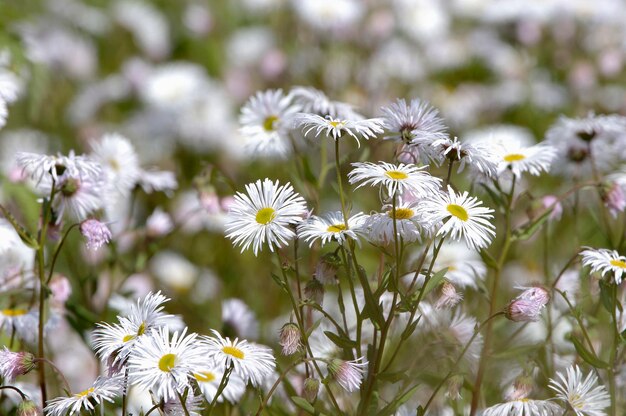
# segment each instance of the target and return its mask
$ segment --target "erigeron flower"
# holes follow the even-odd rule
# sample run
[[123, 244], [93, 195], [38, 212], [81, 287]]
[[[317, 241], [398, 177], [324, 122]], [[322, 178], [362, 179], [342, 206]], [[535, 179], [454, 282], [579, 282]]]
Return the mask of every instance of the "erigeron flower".
[[20, 402], [18, 406], [16, 411], [15, 416], [43, 416], [42, 410], [40, 408], [36, 403], [31, 400], [26, 399]]
[[419, 146], [427, 146], [439, 139], [443, 139], [447, 137], [447, 128], [439, 114], [438, 110], [431, 106], [427, 101], [423, 101], [419, 99], [412, 99], [409, 104], [403, 99], [398, 99], [387, 106], [380, 108], [384, 115], [383, 119], [385, 128], [389, 133], [385, 138]]
[[360, 138], [367, 140], [376, 136], [384, 131], [382, 127], [383, 124], [382, 119], [376, 118], [356, 120], [341, 118], [334, 118], [330, 116], [323, 117], [316, 114], [304, 113], [299, 113], [294, 120], [295, 125], [302, 128], [306, 136], [313, 131], [317, 138], [321, 133], [336, 140], [346, 135], [353, 137], [360, 147]]
[[135, 186], [139, 178], [140, 172], [139, 158], [132, 145], [128, 139], [116, 133], [111, 134], [106, 134], [99, 139], [91, 142], [92, 152], [90, 157], [102, 166], [102, 171], [107, 188], [115, 190], [119, 192], [123, 195], [127, 195]]
[[252, 156], [264, 156], [285, 158], [292, 153], [292, 144], [288, 136], [295, 114], [299, 112], [301, 107], [292, 103], [291, 97], [284, 95], [281, 89], [256, 92], [255, 96], [251, 97], [242, 109], [239, 121], [241, 125], [240, 132], [246, 141], [244, 146]]
[[326, 365], [330, 374], [344, 390], [351, 392], [358, 389], [360, 386], [364, 375], [367, 370], [368, 362], [364, 360], [361, 356], [360, 358], [350, 361], [346, 361], [338, 359], [333, 359]]
[[286, 324], [281, 328], [279, 336], [279, 344], [282, 348], [282, 354], [287, 356], [295, 354], [299, 350], [301, 346], [301, 336], [300, 331], [297, 325], [291, 322]]
[[583, 380], [583, 374], [578, 366], [571, 366], [566, 369], [566, 374], [559, 372], [557, 374], [558, 379], [550, 379], [549, 387], [556, 392], [556, 398], [562, 401], [568, 405], [570, 409], [574, 411], [577, 416], [605, 416], [604, 409], [610, 405], [610, 397], [604, 386], [598, 384], [598, 377], [591, 371]]
[[101, 404], [105, 401], [111, 402], [122, 393], [123, 379], [121, 375], [110, 378], [102, 377], [98, 377], [91, 387], [81, 392], [75, 394], [69, 397], [58, 397], [47, 401], [45, 409], [46, 415], [51, 416], [68, 416], [85, 411], [93, 411], [97, 405]]
[[388, 204], [383, 207], [383, 212], [370, 215], [367, 219], [366, 226], [368, 230], [368, 237], [370, 241], [378, 244], [387, 245], [395, 240], [394, 231], [397, 231], [397, 237], [405, 242], [421, 241], [423, 235], [429, 235], [429, 229], [422, 227], [421, 219], [417, 208], [420, 202], [408, 202], [399, 197], [394, 211], [393, 205]]
[[186, 327], [181, 333], [175, 331], [170, 340], [170, 330], [166, 327], [162, 327], [149, 333], [138, 339], [133, 348], [133, 352], [128, 359], [128, 374], [130, 383], [139, 385], [144, 388], [152, 390], [156, 397], [165, 399], [172, 398], [177, 398], [177, 392], [182, 394], [185, 389], [190, 387], [189, 378], [191, 371], [200, 367], [206, 360], [206, 352], [196, 340], [198, 334], [192, 333], [187, 335]]
[[10, 308], [0, 309], [0, 327], [9, 337], [13, 335], [13, 333], [20, 339], [30, 344], [37, 342], [37, 334], [39, 315], [36, 309], [28, 309], [21, 307]]
[[445, 281], [441, 286], [440, 290], [440, 294], [435, 305], [435, 309], [452, 308], [458, 304], [463, 298], [463, 294], [457, 291], [453, 284], [447, 281]]
[[110, 369], [114, 371], [120, 368], [118, 364], [125, 364], [127, 359], [131, 352], [136, 340], [144, 334], [144, 329], [139, 334], [136, 328], [128, 319], [121, 317], [118, 324], [111, 324], [104, 322], [98, 323], [92, 335], [92, 345], [97, 354], [101, 359], [109, 364]]
[[595, 249], [588, 247], [581, 252], [582, 260], [582, 265], [591, 267], [591, 273], [600, 272], [602, 276], [612, 271], [615, 283], [619, 285], [622, 281], [622, 274], [626, 273], [626, 256], [622, 256], [616, 250], [602, 249]]
[[322, 116], [328, 116], [338, 118], [356, 120], [364, 118], [354, 111], [351, 105], [341, 102], [331, 100], [321, 91], [311, 87], [295, 87], [290, 90], [289, 95], [295, 103], [299, 105], [303, 113], [313, 113]]
[[468, 191], [458, 195], [449, 185], [447, 193], [434, 193], [423, 200], [418, 206], [418, 210], [424, 222], [433, 224], [439, 228], [437, 232], [437, 236], [448, 236], [454, 241], [464, 240], [468, 248], [479, 250], [488, 246], [495, 236], [495, 227], [489, 220], [494, 217], [492, 209], [481, 206], [481, 202], [474, 197], [469, 197]]
[[112, 236], [111, 232], [105, 223], [103, 223], [95, 219], [87, 219], [80, 224], [79, 228], [81, 233], [87, 240], [86, 247], [91, 250], [96, 250], [109, 242]]
[[[196, 381], [201, 391], [209, 403], [213, 400], [224, 375], [225, 369], [221, 366], [210, 363], [207, 363], [198, 369], [193, 371], [193, 377]], [[246, 389], [246, 384], [236, 373], [231, 373], [225, 388], [216, 401], [220, 403], [226, 400], [232, 403], [237, 403], [243, 395]]]
[[556, 148], [546, 143], [540, 143], [536, 145], [527, 147], [516, 141], [508, 141], [501, 144], [502, 147], [499, 151], [499, 171], [501, 172], [510, 169], [516, 177], [520, 177], [522, 173], [527, 172], [533, 175], [538, 176], [543, 171], [548, 173], [551, 163], [555, 159], [557, 152]]
[[269, 246], [271, 252], [289, 243], [287, 242], [294, 238], [295, 234], [291, 226], [302, 221], [307, 212], [304, 199], [294, 191], [290, 183], [279, 186], [279, 181], [273, 182], [266, 178], [262, 183], [260, 179], [246, 186], [246, 194], [238, 192], [235, 197], [235, 201], [231, 207], [225, 226], [226, 237], [232, 240], [234, 245], [242, 245], [242, 252], [252, 246], [255, 257], [266, 242]]
[[313, 377], [309, 377], [305, 379], [302, 395], [309, 403], [314, 403], [318, 396], [319, 391], [320, 387], [320, 383], [318, 379]]
[[153, 329], [168, 325], [173, 320], [174, 316], [163, 312], [164, 307], [163, 304], [170, 300], [159, 291], [156, 293], [149, 292], [143, 299], [139, 298], [135, 303], [131, 304], [129, 309], [125, 316], [137, 335], [141, 335]]
[[409, 192], [417, 197], [423, 197], [438, 192], [441, 180], [424, 171], [428, 166], [419, 167], [411, 164], [407, 165], [403, 164], [396, 165], [382, 161], [377, 164], [369, 162], [361, 162], [353, 163], [354, 169], [347, 175], [351, 184], [359, 183], [357, 189], [365, 185], [376, 186], [380, 185], [386, 189], [388, 196], [392, 196], [396, 193]]
[[98, 163], [83, 155], [76, 156], [71, 150], [67, 156], [61, 154], [51, 155], [23, 152], [19, 152], [15, 155], [18, 166], [23, 169], [25, 173], [38, 182], [48, 175], [53, 179], [58, 182], [60, 176], [66, 173], [68, 176], [81, 178], [84, 176], [96, 177], [100, 174], [101, 168]]
[[547, 400], [535, 400], [524, 398], [520, 399], [514, 400], [505, 403], [497, 404], [488, 408], [483, 411], [482, 416], [560, 416], [563, 414], [563, 410], [559, 405]]
[[0, 375], [6, 383], [12, 383], [17, 376], [26, 374], [36, 367], [35, 358], [32, 353], [24, 352], [12, 352], [5, 346], [0, 352]]
[[355, 214], [347, 219], [347, 228], [343, 215], [340, 211], [328, 213], [321, 217], [313, 215], [307, 220], [298, 226], [298, 236], [306, 241], [312, 246], [317, 240], [321, 240], [321, 245], [323, 246], [332, 241], [336, 241], [341, 245], [348, 239], [352, 239], [358, 241], [358, 235], [362, 234], [365, 221], [367, 217], [361, 213]]
[[466, 143], [459, 141], [456, 137], [452, 139], [446, 137], [432, 142], [430, 153], [431, 159], [438, 164], [440, 164], [447, 159], [449, 163], [458, 163], [457, 173], [462, 172], [467, 165], [472, 170], [488, 177], [495, 177], [498, 171], [498, 155], [488, 146], [481, 142], [477, 143]]
[[206, 358], [212, 359], [222, 368], [227, 368], [232, 364], [234, 373], [242, 378], [245, 382], [249, 382], [256, 387], [260, 386], [265, 378], [274, 372], [275, 364], [275, 360], [270, 349], [264, 346], [237, 339], [232, 340], [228, 337], [224, 337], [218, 332], [212, 329], [213, 337], [203, 337], [206, 348]]

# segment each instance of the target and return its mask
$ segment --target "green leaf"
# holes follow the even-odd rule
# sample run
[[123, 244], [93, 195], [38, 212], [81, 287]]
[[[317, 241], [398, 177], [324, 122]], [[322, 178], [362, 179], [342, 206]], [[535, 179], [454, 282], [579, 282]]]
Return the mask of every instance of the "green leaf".
[[592, 352], [586, 349], [584, 345], [576, 338], [572, 336], [571, 340], [575, 347], [580, 357], [595, 368], [607, 369], [611, 366], [600, 359]]
[[600, 294], [600, 298], [603, 305], [608, 312], [612, 313], [615, 307], [613, 300], [613, 295], [614, 285], [604, 280], [599, 280]]
[[322, 413], [318, 412], [310, 403], [303, 398], [298, 396], [291, 396], [291, 399], [295, 405], [309, 414], [314, 415], [322, 415]]
[[513, 241], [518, 240], [526, 240], [530, 238], [548, 219], [553, 209], [549, 209], [536, 219], [526, 224], [514, 231], [512, 237]]
[[324, 334], [335, 344], [341, 348], [349, 349], [356, 348], [357, 344], [356, 341], [352, 340], [347, 337], [341, 336], [334, 333], [330, 331], [324, 331]]
[[271, 275], [273, 279], [280, 288], [286, 291], [286, 289], [284, 283], [281, 278], [277, 275], [273, 273], [271, 273]]
[[393, 384], [399, 381], [405, 381], [409, 379], [409, 374], [404, 370], [400, 370], [402, 371], [390, 372], [384, 372], [377, 375], [376, 378], [379, 380], [385, 381]]
[[4, 206], [0, 205], [0, 210], [6, 219], [11, 223], [21, 240], [29, 247], [35, 250], [38, 250], [39, 245], [37, 241], [17, 220]]
[[410, 336], [415, 330], [422, 316], [420, 315], [416, 320], [406, 327], [402, 334], [401, 335], [401, 339], [404, 340], [408, 339]]
[[444, 268], [433, 275], [423, 287], [422, 289], [424, 292], [423, 297], [425, 296], [440, 284], [448, 270], [448, 268]]
[[487, 192], [491, 198], [497, 206], [504, 207], [505, 205], [503, 200], [499, 194], [498, 194], [486, 184], [484, 183], [480, 183], [480, 184]]
[[498, 269], [498, 265], [497, 262], [489, 252], [484, 249], [481, 249], [479, 253], [482, 259], [489, 268], [494, 269]]
[[390, 403], [378, 413], [378, 416], [388, 416], [393, 415], [397, 408], [409, 400], [416, 390], [418, 389], [419, 385], [416, 385]]
[[365, 316], [368, 316], [372, 322], [380, 328], [382, 328], [385, 320], [383, 315], [381, 306], [379, 304], [374, 298], [373, 294], [369, 285], [369, 282], [365, 271], [363, 267], [359, 267], [357, 271], [363, 290], [365, 302], [364, 308]]

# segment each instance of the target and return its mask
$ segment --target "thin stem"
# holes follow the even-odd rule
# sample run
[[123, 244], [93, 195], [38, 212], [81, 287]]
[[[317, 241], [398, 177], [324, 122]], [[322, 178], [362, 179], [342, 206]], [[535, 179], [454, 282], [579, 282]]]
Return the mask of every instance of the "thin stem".
[[460, 354], [457, 358], [444, 378], [442, 379], [433, 392], [430, 397], [423, 409], [424, 414], [436, 396], [438, 392], [444, 384], [451, 376], [457, 368], [457, 367], [460, 362], [476, 337], [480, 332], [484, 326], [486, 324], [496, 317], [504, 314], [504, 312], [497, 312], [489, 317], [478, 326], [475, 330], [471, 338], [466, 344]]
[[55, 265], [59, 254], [71, 230], [80, 225], [79, 223], [74, 223], [67, 229], [59, 243], [56, 248], [50, 265], [50, 268], [46, 282], [47, 284], [51, 281], [53, 274]]
[[[176, 391], [177, 395], [181, 404], [181, 406], [185, 414], [185, 416], [190, 416], [189, 412], [186, 405], [186, 401], [177, 389]], [[185, 389], [185, 394], [187, 394], [188, 390], [189, 389]]]
[[27, 400], [27, 396], [18, 388], [14, 386], [4, 385], [6, 386], [0, 386], [0, 390], [4, 389], [8, 389], [16, 391], [19, 395], [20, 394], [22, 401], [26, 401]]
[[128, 367], [125, 368], [124, 381], [123, 389], [122, 402], [122, 416], [126, 416], [127, 412], [127, 398], [128, 378]]
[[452, 159], [448, 159], [449, 162], [448, 167], [447, 175], [445, 181], [443, 185], [443, 188], [446, 189], [448, 184], [449, 184], [451, 179], [452, 173], [452, 169], [454, 162]]
[[592, 353], [596, 356], [597, 355], [592, 342], [589, 336], [585, 326], [582, 321], [579, 315], [576, 311], [564, 292], [560, 290], [555, 288], [554, 290], [561, 295], [566, 302], [572, 314], [576, 320], [582, 332], [584, 337], [588, 344]]
[[71, 389], [69, 384], [63, 373], [60, 370], [53, 362], [48, 359], [44, 358], [36, 358], [35, 361], [40, 363], [42, 364], [46, 364], [50, 365], [61, 379], [64, 385], [65, 385], [65, 390], [69, 393], [67, 394], [71, 393]]
[[349, 228], [348, 226], [347, 211], [344, 196], [343, 188], [340, 165], [339, 154], [339, 140], [335, 139], [335, 164], [337, 176], [337, 181], [339, 189], [339, 193], [341, 205], [342, 214], [344, 219], [344, 223], [347, 230]]
[[158, 403], [156, 404], [148, 410], [148, 412], [143, 416], [148, 416], [155, 410], [159, 409], [161, 407], [161, 403]]
[[612, 284], [612, 300], [613, 306], [612, 310], [613, 332], [613, 343], [610, 354], [610, 366], [608, 371], [609, 381], [609, 388], [611, 400], [610, 407], [610, 416], [616, 416], [616, 406], [617, 398], [615, 374], [617, 352], [620, 336], [616, 311], [617, 307], [617, 284]]

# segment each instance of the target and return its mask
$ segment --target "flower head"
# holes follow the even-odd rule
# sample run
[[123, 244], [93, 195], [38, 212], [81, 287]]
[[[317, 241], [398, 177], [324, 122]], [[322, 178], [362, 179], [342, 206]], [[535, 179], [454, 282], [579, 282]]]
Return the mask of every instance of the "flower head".
[[532, 175], [538, 176], [542, 171], [547, 172], [556, 156], [557, 152], [555, 148], [549, 144], [543, 143], [527, 147], [516, 141], [511, 140], [506, 142], [501, 143], [502, 147], [499, 157], [499, 171], [501, 172], [510, 169], [516, 177], [520, 177], [522, 173], [528, 172]]
[[89, 250], [96, 250], [109, 242], [112, 236], [111, 232], [105, 223], [103, 223], [95, 219], [87, 219], [80, 224], [80, 231], [87, 240], [86, 245]]
[[36, 367], [35, 358], [32, 353], [24, 352], [12, 352], [5, 346], [0, 352], [0, 374], [6, 383], [11, 383], [15, 378], [17, 376], [26, 374]]
[[122, 376], [116, 376], [111, 378], [98, 377], [91, 387], [81, 392], [75, 394], [69, 397], [58, 397], [48, 401], [45, 408], [46, 415], [53, 416], [69, 416], [82, 411], [90, 411], [94, 410], [95, 406], [105, 401], [113, 402], [115, 397], [121, 395], [121, 386], [123, 385]]
[[355, 167], [348, 175], [350, 184], [360, 183], [357, 188], [365, 185], [376, 186], [380, 185], [386, 189], [389, 196], [393, 196], [396, 192], [401, 193], [406, 191], [418, 197], [424, 197], [430, 194], [438, 192], [439, 188], [440, 179], [432, 176], [423, 170], [427, 167], [419, 167], [411, 164], [407, 165], [403, 164], [396, 165], [385, 162], [380, 162], [376, 164], [369, 162], [358, 162], [351, 164]]
[[368, 238], [374, 243], [386, 245], [394, 241], [394, 233], [397, 232], [397, 237], [408, 243], [408, 242], [421, 241], [423, 235], [429, 234], [429, 229], [422, 227], [421, 218], [417, 210], [418, 202], [411, 202], [398, 198], [395, 208], [388, 204], [383, 207], [384, 212], [371, 214], [367, 219], [366, 225], [368, 229]]
[[469, 193], [457, 194], [449, 185], [447, 193], [437, 193], [429, 196], [420, 203], [418, 208], [424, 222], [433, 224], [439, 228], [436, 235], [449, 235], [452, 240], [464, 240], [468, 247], [474, 249], [480, 249], [488, 246], [495, 235], [495, 227], [489, 220], [494, 217], [492, 209], [481, 206], [481, 202], [474, 197], [469, 197]]
[[329, 372], [341, 387], [345, 389], [346, 391], [351, 392], [359, 388], [369, 363], [362, 358], [351, 361], [345, 361], [338, 359], [334, 359], [329, 362], [327, 366]]
[[495, 405], [484, 410], [481, 416], [558, 416], [562, 415], [563, 409], [553, 402], [546, 400], [535, 400], [523, 398]]
[[571, 366], [567, 368], [565, 377], [561, 372], [557, 373], [558, 379], [550, 379], [549, 387], [556, 392], [556, 397], [567, 404], [573, 410], [577, 416], [605, 416], [604, 410], [610, 403], [610, 397], [604, 386], [598, 384], [598, 378], [592, 371], [583, 380], [583, 374], [578, 366]]
[[330, 116], [323, 117], [316, 114], [305, 113], [301, 113], [296, 116], [295, 121], [296, 125], [303, 128], [304, 133], [308, 135], [313, 130], [317, 138], [321, 133], [336, 140], [346, 135], [353, 137], [360, 146], [359, 138], [367, 139], [375, 138], [377, 134], [383, 134], [382, 119], [377, 118], [356, 120], [341, 118], [334, 118]]
[[540, 314], [551, 298], [548, 291], [542, 287], [537, 286], [535, 287], [526, 288], [521, 294], [511, 301], [505, 310], [505, 316], [509, 319], [516, 322], [520, 322], [535, 321], [539, 320]]
[[236, 339], [232, 340], [227, 337], [223, 337], [217, 331], [213, 330], [214, 337], [204, 337], [207, 350], [208, 357], [214, 360], [217, 364], [223, 368], [233, 365], [233, 372], [247, 382], [251, 383], [255, 386], [259, 386], [267, 376], [273, 373], [275, 366], [275, 360], [269, 348], [256, 344], [250, 343], [245, 340]]
[[232, 240], [234, 245], [242, 245], [242, 252], [252, 246], [256, 256], [263, 246], [267, 242], [271, 251], [288, 243], [296, 235], [290, 226], [301, 222], [307, 211], [304, 199], [294, 191], [290, 183], [281, 186], [277, 180], [274, 184], [270, 179], [266, 179], [262, 182], [259, 180], [246, 186], [247, 195], [239, 192], [235, 197], [235, 201], [231, 207], [226, 224], [226, 236]]
[[[192, 372], [193, 376], [206, 399], [210, 403], [214, 398], [220, 385], [222, 379], [224, 375], [224, 367], [211, 363], [207, 363]], [[237, 403], [246, 390], [246, 384], [237, 374], [231, 374], [224, 389], [216, 401], [223, 403], [224, 399], [232, 403]]]
[[300, 224], [298, 228], [298, 235], [312, 246], [316, 240], [320, 239], [322, 246], [334, 240], [342, 244], [349, 238], [358, 241], [358, 235], [362, 233], [366, 216], [361, 213], [356, 214], [349, 218], [346, 225], [342, 213], [338, 211], [329, 213], [322, 217], [316, 216], [312, 216], [306, 221]]
[[279, 338], [280, 338], [279, 343], [282, 348], [282, 354], [287, 356], [295, 354], [299, 350], [301, 346], [301, 340], [300, 331], [297, 325], [293, 323], [287, 323], [281, 328]]
[[602, 249], [595, 249], [588, 247], [581, 252], [582, 260], [583, 265], [591, 267], [591, 273], [600, 272], [603, 276], [607, 273], [612, 272], [616, 284], [621, 284], [622, 280], [622, 276], [626, 271], [626, 256], [622, 256], [616, 250]]
[[403, 99], [397, 99], [396, 101], [387, 106], [381, 108], [384, 115], [384, 128], [390, 132], [386, 139], [401, 141], [407, 144], [425, 145], [430, 144], [436, 140], [447, 137], [446, 127], [438, 111], [427, 102], [419, 99], [412, 99], [409, 104]]

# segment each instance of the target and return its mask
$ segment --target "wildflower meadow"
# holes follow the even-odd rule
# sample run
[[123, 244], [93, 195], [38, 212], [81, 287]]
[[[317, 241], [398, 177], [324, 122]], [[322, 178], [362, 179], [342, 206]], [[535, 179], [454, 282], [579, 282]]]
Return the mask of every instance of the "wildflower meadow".
[[75, 0], [0, 0], [0, 416], [227, 416], [348, 415], [371, 416], [626, 416], [626, 3], [618, 0]]

